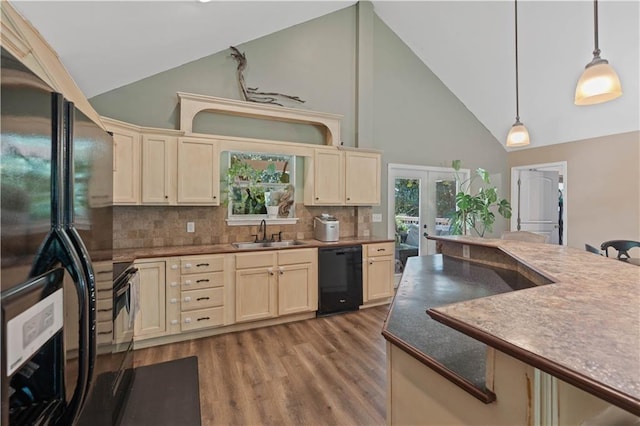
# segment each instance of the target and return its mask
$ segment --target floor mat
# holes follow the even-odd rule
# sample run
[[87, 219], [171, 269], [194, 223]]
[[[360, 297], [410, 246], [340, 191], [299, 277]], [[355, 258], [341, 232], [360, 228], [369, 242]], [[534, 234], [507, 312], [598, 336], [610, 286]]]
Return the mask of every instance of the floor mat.
[[136, 368], [134, 382], [122, 416], [121, 426], [201, 426], [198, 369], [198, 360], [195, 356]]

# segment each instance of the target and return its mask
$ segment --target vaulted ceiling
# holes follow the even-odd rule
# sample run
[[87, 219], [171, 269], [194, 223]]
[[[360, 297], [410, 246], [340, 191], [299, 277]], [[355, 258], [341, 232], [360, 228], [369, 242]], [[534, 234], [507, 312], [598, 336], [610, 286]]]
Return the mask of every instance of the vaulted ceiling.
[[[197, 59], [352, 5], [354, 1], [218, 1], [203, 3], [193, 0], [174, 1], [11, 1], [12, 5], [35, 26], [52, 46], [87, 97], [93, 96]], [[623, 86], [623, 96], [606, 104], [579, 107], [572, 104], [575, 85], [593, 50], [593, 1], [519, 1], [518, 6], [520, 117], [529, 129], [534, 147], [632, 131], [640, 130], [640, 1], [599, 1], [599, 40], [603, 58], [608, 59], [617, 71]], [[514, 2], [508, 1], [374, 1], [374, 11], [449, 88], [502, 144], [515, 117]]]

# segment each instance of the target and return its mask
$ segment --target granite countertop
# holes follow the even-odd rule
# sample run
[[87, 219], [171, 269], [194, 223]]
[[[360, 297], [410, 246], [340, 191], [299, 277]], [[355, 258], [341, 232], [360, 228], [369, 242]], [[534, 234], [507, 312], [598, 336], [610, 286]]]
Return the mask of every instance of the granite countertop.
[[519, 288], [536, 286], [533, 282], [521, 278], [516, 271], [498, 268], [466, 261], [438, 254], [408, 258], [404, 273], [383, 328], [384, 337], [485, 403], [495, 401], [495, 394], [486, 387], [486, 372], [487, 348], [485, 344], [436, 321], [425, 314], [426, 309], [512, 291]]
[[205, 245], [181, 246], [171, 246], [148, 248], [143, 248], [121, 249], [113, 251], [113, 260], [116, 262], [130, 262], [137, 259], [195, 255], [237, 253], [253, 251], [298, 249], [305, 248], [315, 248], [330, 247], [383, 242], [394, 242], [394, 240], [386, 237], [377, 237], [345, 237], [336, 242], [324, 242], [314, 239], [298, 240], [305, 244], [286, 247], [241, 249], [236, 248], [230, 243], [225, 244]]
[[496, 248], [545, 276], [551, 277], [554, 283], [528, 289], [432, 308], [427, 311], [431, 317], [474, 338], [635, 414], [640, 416], [640, 267], [570, 247], [513, 241], [478, 239], [470, 237], [430, 237], [437, 240]]

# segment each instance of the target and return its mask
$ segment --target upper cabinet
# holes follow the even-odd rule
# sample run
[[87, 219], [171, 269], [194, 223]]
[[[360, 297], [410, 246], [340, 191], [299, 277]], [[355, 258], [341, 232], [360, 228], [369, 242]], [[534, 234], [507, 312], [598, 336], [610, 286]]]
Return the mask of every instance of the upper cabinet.
[[217, 140], [194, 138], [178, 138], [178, 174], [177, 181], [178, 185], [177, 198], [178, 204], [201, 205], [220, 205], [220, 194], [219, 149]]
[[140, 132], [133, 126], [131, 126], [126, 123], [106, 118], [101, 119], [109, 131], [113, 133], [113, 202], [117, 205], [135, 205], [140, 204]]
[[377, 152], [354, 149], [316, 148], [313, 158], [307, 158], [305, 164], [305, 205], [321, 206], [326, 205], [380, 205], [381, 154]]
[[169, 136], [160, 134], [142, 134], [142, 204], [163, 204], [170, 205], [176, 203], [176, 168], [177, 138], [173, 136]]
[[319, 148], [314, 150], [314, 158], [306, 157], [305, 166], [306, 175], [305, 180], [305, 205], [339, 205], [344, 204], [344, 157], [342, 152], [335, 149], [321, 149]]
[[381, 156], [379, 153], [355, 151], [345, 151], [345, 183], [346, 187], [345, 192], [345, 204], [350, 205], [380, 205]]

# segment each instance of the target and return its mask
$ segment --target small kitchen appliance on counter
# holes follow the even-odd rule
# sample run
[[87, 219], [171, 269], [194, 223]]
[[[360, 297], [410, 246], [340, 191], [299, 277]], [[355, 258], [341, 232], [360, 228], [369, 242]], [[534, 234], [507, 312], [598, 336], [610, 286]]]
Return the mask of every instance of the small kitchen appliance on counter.
[[327, 242], [334, 242], [339, 240], [339, 221], [335, 217], [328, 214], [323, 214], [314, 218], [314, 238], [317, 240]]

